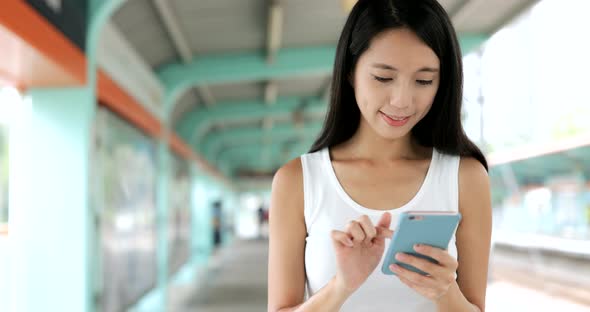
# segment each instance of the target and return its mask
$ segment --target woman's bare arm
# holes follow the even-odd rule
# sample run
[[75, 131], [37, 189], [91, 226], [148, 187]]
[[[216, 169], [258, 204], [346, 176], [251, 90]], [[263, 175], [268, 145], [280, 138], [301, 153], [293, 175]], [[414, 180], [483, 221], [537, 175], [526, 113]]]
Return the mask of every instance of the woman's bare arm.
[[321, 290], [308, 300], [304, 302], [305, 279], [305, 268], [304, 264], [306, 229], [304, 214], [302, 165], [299, 158], [290, 162], [277, 171], [273, 180], [269, 216], [270, 231], [269, 238], [268, 285], [268, 312], [301, 311], [338, 311], [343, 303], [350, 294], [346, 293], [334, 278]]
[[[492, 216], [489, 179], [484, 167], [475, 158], [461, 158], [459, 174], [459, 208], [463, 217], [460, 225], [457, 230], [456, 237], [459, 264], [457, 282], [454, 288], [439, 306], [439, 311], [485, 311], [485, 302], [492, 224]], [[467, 309], [462, 309], [467, 305], [471, 306]]]

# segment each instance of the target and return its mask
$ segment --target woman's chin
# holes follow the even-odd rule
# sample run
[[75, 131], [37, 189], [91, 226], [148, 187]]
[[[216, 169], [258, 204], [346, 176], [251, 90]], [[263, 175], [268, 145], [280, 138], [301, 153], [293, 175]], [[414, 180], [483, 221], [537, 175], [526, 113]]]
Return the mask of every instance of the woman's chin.
[[409, 131], [406, 129], [394, 129], [388, 128], [390, 129], [384, 129], [382, 128], [375, 132], [380, 136], [380, 137], [386, 140], [396, 140], [404, 137], [408, 135]]

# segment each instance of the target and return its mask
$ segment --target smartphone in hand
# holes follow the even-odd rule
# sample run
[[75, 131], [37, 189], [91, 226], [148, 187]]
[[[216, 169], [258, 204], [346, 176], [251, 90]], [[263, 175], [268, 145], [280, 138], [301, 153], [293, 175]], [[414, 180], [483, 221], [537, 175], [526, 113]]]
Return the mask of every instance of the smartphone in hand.
[[417, 257], [423, 258], [435, 263], [437, 261], [427, 256], [416, 253], [414, 249], [414, 244], [421, 244], [428, 245], [446, 250], [453, 235], [454, 234], [461, 219], [461, 213], [453, 211], [408, 211], [400, 214], [397, 227], [394, 233], [382, 266], [382, 273], [389, 275], [395, 275], [388, 267], [392, 264], [397, 264], [409, 270], [425, 275], [426, 273], [410, 265], [402, 263], [395, 259], [396, 253], [407, 253]]

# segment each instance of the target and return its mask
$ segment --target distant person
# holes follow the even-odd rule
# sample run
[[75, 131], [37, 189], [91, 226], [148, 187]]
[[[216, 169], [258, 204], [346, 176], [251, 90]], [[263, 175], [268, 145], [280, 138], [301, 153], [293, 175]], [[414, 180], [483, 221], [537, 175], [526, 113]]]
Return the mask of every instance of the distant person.
[[[284, 165], [275, 175], [272, 187], [270, 210], [268, 311], [401, 311], [405, 312], [450, 311], [484, 311], [491, 233], [491, 201], [486, 159], [478, 147], [468, 139], [461, 124], [462, 84], [462, 56], [456, 34], [449, 17], [437, 0], [358, 0], [344, 26], [337, 47], [332, 78], [330, 104], [322, 131], [308, 153]], [[433, 263], [410, 254], [400, 260], [428, 273], [424, 276], [399, 267], [389, 266], [398, 275], [384, 275], [379, 266], [393, 229], [391, 220], [404, 210], [460, 211], [463, 218], [447, 250], [426, 246], [416, 247], [416, 253], [429, 255], [439, 262]]]
[[213, 205], [213, 218], [212, 222], [213, 228], [213, 244], [215, 248], [219, 247], [221, 245], [222, 241], [222, 222], [221, 218], [222, 214], [222, 205], [221, 201], [216, 201]]
[[268, 220], [268, 216], [267, 211], [264, 207], [264, 205], [262, 205], [258, 208], [257, 212], [258, 226], [258, 238], [264, 238], [264, 230]]

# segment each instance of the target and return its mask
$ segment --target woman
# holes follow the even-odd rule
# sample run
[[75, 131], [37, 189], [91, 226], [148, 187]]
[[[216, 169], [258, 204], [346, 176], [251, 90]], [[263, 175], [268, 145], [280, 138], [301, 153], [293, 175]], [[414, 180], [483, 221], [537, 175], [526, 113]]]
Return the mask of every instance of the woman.
[[[268, 310], [276, 311], [484, 311], [486, 284], [491, 232], [491, 210], [487, 163], [482, 153], [466, 136], [461, 125], [462, 75], [461, 54], [454, 29], [446, 12], [435, 0], [360, 0], [351, 11], [338, 43], [333, 76], [330, 106], [323, 130], [309, 153], [288, 163], [277, 172], [273, 180], [270, 210]], [[408, 210], [460, 211], [463, 217], [447, 251], [428, 246], [417, 247], [416, 252], [439, 260], [435, 264], [410, 255], [398, 255], [400, 260], [430, 274], [426, 277], [399, 267], [391, 267], [398, 275], [381, 274], [380, 265], [399, 213]]]

